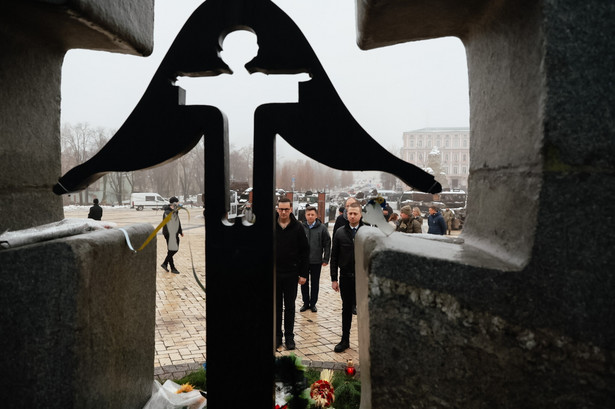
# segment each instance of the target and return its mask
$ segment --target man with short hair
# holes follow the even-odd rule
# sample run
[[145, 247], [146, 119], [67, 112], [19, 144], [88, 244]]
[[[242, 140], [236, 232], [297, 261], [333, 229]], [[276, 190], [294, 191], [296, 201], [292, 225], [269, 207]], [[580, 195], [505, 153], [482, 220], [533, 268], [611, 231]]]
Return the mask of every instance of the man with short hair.
[[341, 227], [342, 227], [347, 223], [346, 210], [348, 207], [350, 203], [360, 203], [357, 199], [353, 197], [349, 197], [346, 201], [345, 203], [345, 207], [341, 213], [337, 218], [333, 229], [333, 234]]
[[[297, 293], [297, 284], [303, 285], [307, 281], [309, 249], [308, 242], [303, 228], [292, 213], [292, 202], [284, 197], [279, 200], [277, 209], [275, 238], [276, 244], [276, 348], [280, 348], [282, 344], [282, 337], [284, 336], [286, 349], [292, 350], [296, 347], [294, 338], [295, 304]], [[282, 314], [284, 319], [284, 332], [282, 332]]]
[[88, 218], [100, 221], [102, 217], [103, 213], [103, 210], [101, 206], [99, 206], [99, 201], [96, 197], [93, 201], [93, 206], [89, 208]]
[[446, 234], [447, 227], [444, 219], [440, 213], [437, 207], [433, 206], [429, 206], [428, 227], [428, 234], [433, 234], [442, 235]]
[[[354, 246], [354, 239], [357, 231], [363, 224], [361, 206], [357, 201], [349, 203], [346, 209], [347, 223], [335, 232], [333, 238], [333, 244], [331, 254], [330, 271], [333, 290], [341, 293], [342, 303], [342, 337], [340, 342], [334, 348], [334, 352], [342, 352], [350, 347], [349, 342], [353, 311], [353, 307], [356, 303], [355, 269]], [[339, 269], [339, 284], [338, 281], [338, 267]]]
[[[303, 306], [299, 310], [303, 312], [309, 309], [313, 312], [317, 312], [316, 304], [318, 300], [320, 274], [323, 266], [327, 266], [330, 258], [331, 240], [327, 226], [318, 219], [317, 209], [309, 205], [305, 210], [305, 214], [306, 220], [303, 225], [307, 238], [309, 246], [309, 268], [307, 281], [301, 285], [301, 290], [303, 302]], [[310, 292], [310, 280], [311, 282], [311, 295]]]

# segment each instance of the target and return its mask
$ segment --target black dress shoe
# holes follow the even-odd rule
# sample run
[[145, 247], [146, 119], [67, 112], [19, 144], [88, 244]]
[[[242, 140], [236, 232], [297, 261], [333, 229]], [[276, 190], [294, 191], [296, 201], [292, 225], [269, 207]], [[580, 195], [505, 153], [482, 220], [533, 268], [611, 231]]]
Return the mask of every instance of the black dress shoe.
[[164, 264], [161, 264], [161, 267], [167, 272], [169, 272], [169, 270], [166, 264], [162, 263]]
[[311, 309], [311, 311], [315, 313], [315, 312], [319, 311], [318, 310], [316, 306], [312, 306]]
[[300, 309], [299, 311], [302, 312], [304, 312], [308, 310], [309, 309], [311, 308], [307, 305], [303, 305]]
[[172, 267], [171, 272], [174, 274], [180, 274], [180, 273], [177, 269], [173, 268]]
[[294, 340], [287, 340], [285, 345], [287, 350], [294, 350], [296, 347]]
[[344, 351], [349, 348], [349, 342], [342, 339], [340, 343], [337, 344], [334, 348], [334, 352], [335, 352], [339, 353]]

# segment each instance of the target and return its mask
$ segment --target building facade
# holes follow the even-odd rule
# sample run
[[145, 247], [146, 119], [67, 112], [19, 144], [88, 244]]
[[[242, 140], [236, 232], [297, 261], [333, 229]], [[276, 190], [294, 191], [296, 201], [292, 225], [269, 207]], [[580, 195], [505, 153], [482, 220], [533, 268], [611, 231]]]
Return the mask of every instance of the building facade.
[[470, 133], [468, 127], [453, 127], [449, 128], [426, 128], [404, 132], [401, 153], [401, 158], [423, 169], [434, 166], [428, 162], [431, 153], [440, 153], [440, 171], [445, 174], [441, 176], [434, 175], [444, 188], [467, 190], [470, 160]]

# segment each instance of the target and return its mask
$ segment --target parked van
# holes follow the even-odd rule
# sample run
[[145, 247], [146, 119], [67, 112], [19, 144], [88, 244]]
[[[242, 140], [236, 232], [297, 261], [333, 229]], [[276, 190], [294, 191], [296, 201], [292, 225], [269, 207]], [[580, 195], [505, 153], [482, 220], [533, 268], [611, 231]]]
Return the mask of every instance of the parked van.
[[166, 199], [165, 199], [156, 193], [132, 193], [131, 196], [131, 208], [134, 208], [138, 211], [142, 210], [146, 208], [157, 209], [162, 209], [164, 205], [168, 204]]

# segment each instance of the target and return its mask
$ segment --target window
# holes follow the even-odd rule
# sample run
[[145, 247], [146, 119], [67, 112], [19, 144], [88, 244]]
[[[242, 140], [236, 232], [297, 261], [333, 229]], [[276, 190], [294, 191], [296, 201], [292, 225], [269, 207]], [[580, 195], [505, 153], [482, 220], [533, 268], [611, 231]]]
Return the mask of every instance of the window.
[[468, 141], [469, 140], [465, 139], [463, 141], [463, 147], [466, 148], [468, 147]]
[[423, 159], [423, 154], [421, 153], [418, 154], [419, 161], [422, 161]]
[[455, 148], [459, 147], [459, 139], [460, 138], [456, 137], [454, 139], [454, 146]]
[[428, 139], [427, 145], [430, 149], [432, 147], [432, 143], [431, 139]]
[[463, 162], [467, 162], [467, 154], [463, 154], [462, 159]]
[[449, 155], [447, 152], [445, 155], [445, 162], [448, 162], [449, 160]]
[[409, 144], [410, 148], [414, 148], [414, 139], [411, 139], [409, 142]]
[[455, 161], [455, 162], [459, 160], [459, 158], [458, 153], [454, 153], [453, 157], [453, 161]]
[[464, 165], [462, 168], [462, 174], [467, 174], [467, 169]]
[[452, 173], [454, 174], [458, 174], [458, 167], [456, 166], [453, 167], [453, 171]]
[[448, 148], [450, 147], [450, 142], [448, 138], [447, 138], [445, 142], [445, 147]]
[[422, 147], [422, 140], [418, 140], [417, 143], [417, 147], [420, 147], [418, 148]]

